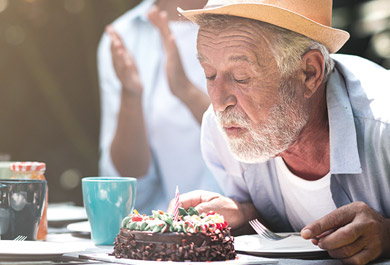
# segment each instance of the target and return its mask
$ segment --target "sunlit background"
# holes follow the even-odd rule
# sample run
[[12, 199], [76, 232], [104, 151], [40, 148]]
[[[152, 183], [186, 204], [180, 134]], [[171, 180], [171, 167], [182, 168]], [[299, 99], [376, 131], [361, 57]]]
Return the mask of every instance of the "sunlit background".
[[334, 11], [333, 12], [333, 26], [347, 30], [351, 34], [351, 38], [343, 48], [338, 53], [354, 54], [367, 58], [383, 66], [388, 69], [390, 69], [390, 0], [374, 0], [370, 1], [354, 0], [333, 0]]
[[[46, 176], [49, 184], [49, 202], [73, 201], [80, 206], [82, 202], [80, 180], [82, 176], [92, 176], [97, 174], [100, 110], [96, 63], [96, 48], [105, 26], [139, 2], [138, 0], [0, 0], [0, 160], [37, 161], [47, 162]], [[351, 39], [340, 52], [359, 55], [374, 61], [390, 69], [390, 0], [360, 1], [342, 1], [334, 0], [334, 11], [333, 26], [350, 31]]]

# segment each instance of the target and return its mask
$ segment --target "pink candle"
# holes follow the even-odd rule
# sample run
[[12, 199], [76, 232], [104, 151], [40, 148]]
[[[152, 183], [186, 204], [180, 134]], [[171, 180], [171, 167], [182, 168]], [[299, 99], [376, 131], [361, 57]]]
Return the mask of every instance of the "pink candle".
[[178, 216], [179, 200], [179, 193], [178, 186], [176, 186], [175, 202], [174, 217], [174, 221], [178, 221]]

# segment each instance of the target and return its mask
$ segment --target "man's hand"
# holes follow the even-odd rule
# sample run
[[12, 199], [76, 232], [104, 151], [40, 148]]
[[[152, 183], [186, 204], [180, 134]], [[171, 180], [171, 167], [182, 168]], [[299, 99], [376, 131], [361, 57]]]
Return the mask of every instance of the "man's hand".
[[354, 202], [350, 204], [343, 206], [320, 219], [304, 227], [301, 232], [302, 237], [306, 239], [310, 239], [321, 248], [327, 250], [331, 257], [340, 259], [347, 264], [365, 264], [381, 256], [390, 256], [390, 220], [385, 218], [376, 212], [363, 202]]
[[161, 11], [154, 5], [148, 14], [149, 21], [159, 30], [163, 43], [166, 55], [166, 70], [167, 78], [171, 92], [182, 102], [186, 105], [200, 125], [203, 115], [210, 103], [209, 96], [192, 83], [189, 79], [184, 70], [181, 58], [173, 35], [169, 29], [167, 11]]
[[[200, 213], [207, 213], [210, 211], [214, 211], [224, 216], [224, 218], [232, 229], [238, 228], [247, 222], [245, 214], [247, 207], [241, 205], [237, 202], [231, 199], [214, 192], [204, 191], [200, 190], [196, 190], [180, 195], [179, 206], [188, 209], [189, 207], [193, 207]], [[175, 200], [173, 199], [170, 203], [167, 211], [173, 214], [174, 210]]]
[[137, 67], [133, 58], [131, 54], [127, 50], [119, 34], [115, 31], [111, 25], [106, 26], [106, 32], [111, 38], [111, 49], [113, 64], [116, 74], [122, 85], [123, 90], [129, 95], [141, 97], [142, 93], [142, 86]]
[[189, 80], [184, 70], [178, 49], [176, 45], [175, 39], [169, 28], [168, 22], [167, 11], [161, 11], [154, 5], [148, 13], [148, 17], [151, 23], [159, 30], [163, 43], [166, 55], [166, 66], [167, 78], [172, 93], [180, 98], [182, 92], [186, 92], [186, 90], [192, 88], [193, 84]]

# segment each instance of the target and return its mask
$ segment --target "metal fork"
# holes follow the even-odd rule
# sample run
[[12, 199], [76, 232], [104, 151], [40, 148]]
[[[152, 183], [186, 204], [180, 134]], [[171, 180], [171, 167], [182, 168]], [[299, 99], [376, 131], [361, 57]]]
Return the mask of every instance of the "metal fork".
[[273, 232], [267, 228], [256, 219], [253, 220], [249, 221], [249, 223], [259, 236], [266, 239], [271, 240], [281, 240], [291, 236], [295, 234], [282, 235], [279, 235]]
[[28, 237], [23, 235], [19, 235], [13, 240], [16, 241], [25, 241], [27, 238]]

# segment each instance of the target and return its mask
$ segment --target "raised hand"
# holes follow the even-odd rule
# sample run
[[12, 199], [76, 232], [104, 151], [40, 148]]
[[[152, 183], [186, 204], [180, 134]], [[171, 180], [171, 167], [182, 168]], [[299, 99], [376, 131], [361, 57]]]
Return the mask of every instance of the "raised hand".
[[185, 89], [186, 90], [191, 88], [192, 84], [189, 80], [184, 70], [178, 49], [176, 45], [175, 39], [170, 30], [168, 24], [168, 16], [166, 11], [161, 11], [154, 5], [148, 13], [148, 17], [150, 21], [159, 31], [162, 38], [164, 48], [166, 55], [166, 65], [167, 79], [172, 93], [176, 96], [180, 98], [182, 95], [182, 93], [186, 93]]
[[106, 26], [106, 32], [111, 38], [111, 49], [113, 64], [116, 74], [121, 83], [124, 92], [134, 96], [142, 96], [142, 86], [137, 67], [134, 60], [132, 56], [126, 48], [119, 34], [115, 31], [111, 25]]
[[148, 12], [148, 17], [151, 22], [159, 31], [161, 35], [166, 55], [166, 68], [167, 78], [171, 92], [174, 95], [184, 103], [198, 122], [200, 124], [205, 110], [206, 110], [210, 103], [209, 97], [189, 80], [184, 70], [181, 58], [174, 37], [169, 28], [168, 23], [167, 11], [161, 11], [155, 6]]
[[355, 202], [341, 207], [320, 219], [304, 227], [301, 232], [302, 237], [306, 239], [310, 239], [321, 248], [327, 250], [331, 257], [340, 259], [347, 264], [365, 264], [381, 256], [390, 256], [390, 220], [385, 218], [381, 215], [373, 210], [366, 204], [362, 202]]
[[122, 40], [117, 32], [110, 25], [106, 27], [106, 32], [111, 38], [111, 49], [113, 65], [117, 76], [121, 83], [122, 87], [121, 102], [118, 117], [118, 125], [111, 146], [111, 157], [114, 165], [118, 172], [123, 176], [129, 176], [140, 177], [146, 175], [150, 162], [150, 151], [143, 114], [142, 95], [143, 88], [141, 82], [137, 67], [132, 56], [127, 50]]

